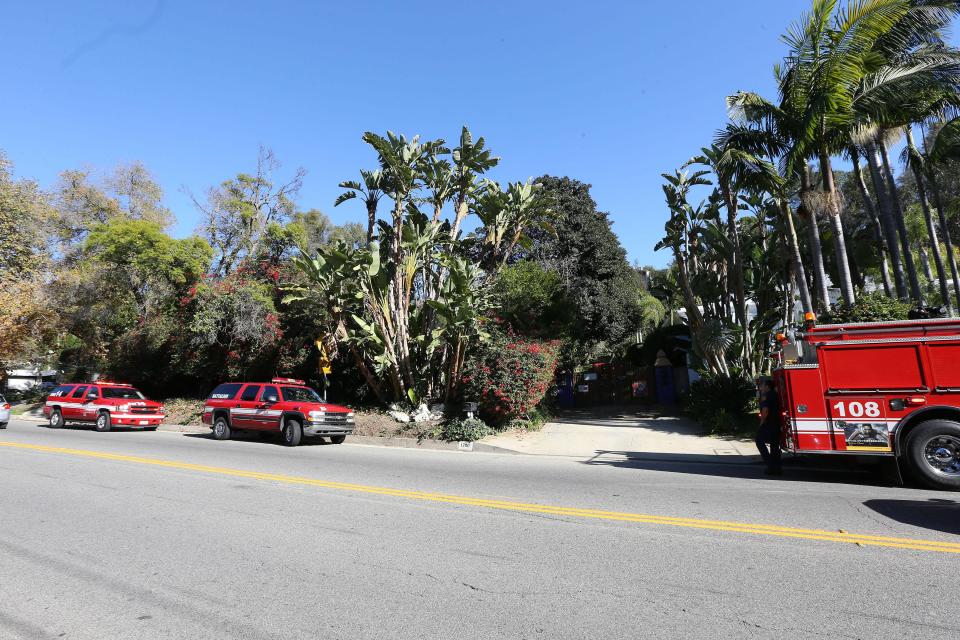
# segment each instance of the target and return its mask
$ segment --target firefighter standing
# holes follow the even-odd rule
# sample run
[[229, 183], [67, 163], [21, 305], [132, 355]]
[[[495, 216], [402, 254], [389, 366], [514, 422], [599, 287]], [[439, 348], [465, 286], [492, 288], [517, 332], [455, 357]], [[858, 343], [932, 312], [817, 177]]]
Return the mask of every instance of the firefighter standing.
[[780, 445], [781, 433], [779, 397], [770, 378], [763, 378], [760, 383], [760, 424], [755, 441], [758, 449], [767, 467], [765, 474], [770, 475], [782, 475]]

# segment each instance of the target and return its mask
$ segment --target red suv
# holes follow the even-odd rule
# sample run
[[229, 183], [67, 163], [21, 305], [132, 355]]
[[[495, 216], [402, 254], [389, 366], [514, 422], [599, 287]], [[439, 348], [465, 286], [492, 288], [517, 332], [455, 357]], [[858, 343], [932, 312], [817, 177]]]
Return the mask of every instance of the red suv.
[[233, 430], [251, 430], [281, 432], [284, 444], [294, 446], [299, 444], [303, 436], [315, 436], [328, 437], [333, 444], [341, 444], [354, 428], [354, 413], [348, 408], [324, 402], [320, 396], [302, 381], [286, 378], [274, 378], [268, 383], [235, 382], [223, 383], [214, 389], [205, 403], [202, 422], [212, 428], [213, 437], [220, 440], [229, 439]]
[[55, 388], [47, 398], [42, 414], [48, 418], [50, 428], [59, 428], [69, 423], [80, 423], [93, 424], [96, 431], [105, 432], [116, 426], [140, 428], [151, 431], [156, 430], [164, 418], [163, 407], [160, 403], [146, 399], [142, 393], [128, 384], [100, 381], [93, 383], [66, 384]]

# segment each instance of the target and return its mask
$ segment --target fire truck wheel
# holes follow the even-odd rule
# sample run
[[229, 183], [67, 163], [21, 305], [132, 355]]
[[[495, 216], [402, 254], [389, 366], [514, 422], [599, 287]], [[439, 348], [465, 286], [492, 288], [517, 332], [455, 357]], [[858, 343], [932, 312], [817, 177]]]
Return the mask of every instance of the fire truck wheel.
[[109, 413], [105, 411], [101, 411], [98, 415], [95, 424], [95, 430], [99, 432], [105, 432], [110, 431], [111, 427], [111, 421]]
[[215, 420], [212, 431], [213, 438], [219, 440], [228, 440], [231, 436], [231, 429], [226, 419], [221, 416]]
[[61, 412], [59, 409], [54, 409], [51, 413], [49, 419], [49, 428], [56, 429], [61, 428], [64, 424]]
[[287, 446], [298, 446], [302, 438], [302, 428], [299, 422], [293, 419], [287, 419], [284, 423], [282, 433], [283, 443]]
[[910, 432], [907, 442], [907, 455], [910, 465], [921, 481], [934, 488], [956, 490], [960, 490], [960, 424], [949, 420], [931, 420], [920, 424]]
[[345, 440], [346, 435], [337, 435], [329, 437], [332, 444], [342, 444]]

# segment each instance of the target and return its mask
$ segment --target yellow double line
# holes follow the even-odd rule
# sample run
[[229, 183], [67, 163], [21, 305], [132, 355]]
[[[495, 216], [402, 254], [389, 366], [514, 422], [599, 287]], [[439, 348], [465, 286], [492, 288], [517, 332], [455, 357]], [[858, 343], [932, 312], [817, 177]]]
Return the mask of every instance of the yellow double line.
[[115, 461], [244, 478], [388, 496], [408, 499], [577, 518], [608, 520], [700, 529], [851, 544], [960, 554], [960, 543], [850, 533], [846, 532], [796, 528], [773, 525], [663, 516], [487, 499], [322, 480], [303, 477], [275, 474], [94, 451], [10, 442], [0, 442], [2, 447]]

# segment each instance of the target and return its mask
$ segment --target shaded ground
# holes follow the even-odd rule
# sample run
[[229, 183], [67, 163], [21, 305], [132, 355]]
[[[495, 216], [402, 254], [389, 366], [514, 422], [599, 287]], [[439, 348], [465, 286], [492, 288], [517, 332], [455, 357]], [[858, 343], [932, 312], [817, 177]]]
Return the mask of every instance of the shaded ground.
[[687, 417], [662, 412], [654, 409], [629, 406], [608, 406], [567, 411], [553, 419], [538, 432], [512, 432], [494, 435], [482, 441], [487, 444], [531, 454], [568, 456], [592, 459], [598, 457], [634, 457], [645, 454], [679, 454], [687, 456], [753, 456], [757, 452], [751, 440], [728, 437], [717, 437], [706, 434], [702, 426]]

